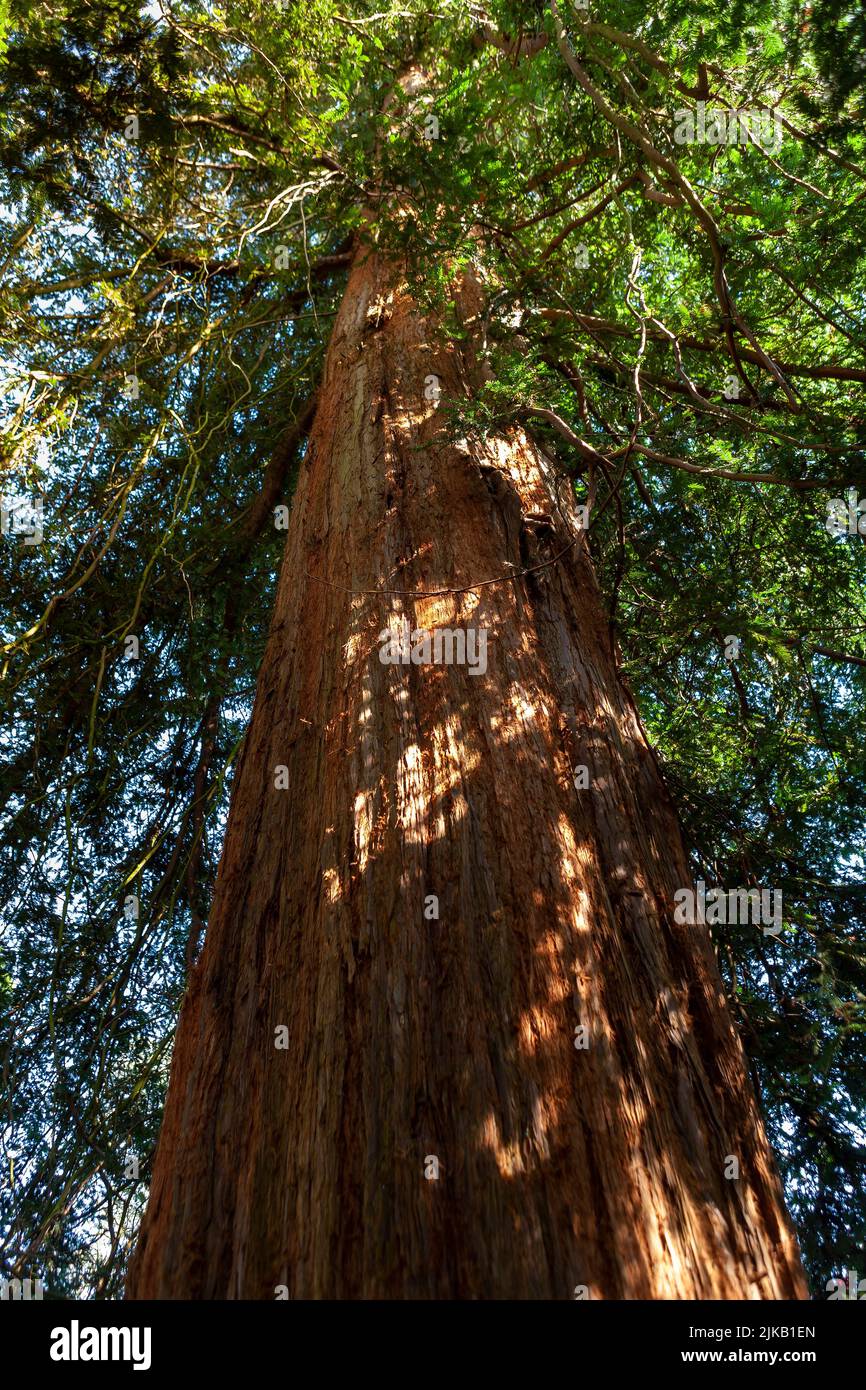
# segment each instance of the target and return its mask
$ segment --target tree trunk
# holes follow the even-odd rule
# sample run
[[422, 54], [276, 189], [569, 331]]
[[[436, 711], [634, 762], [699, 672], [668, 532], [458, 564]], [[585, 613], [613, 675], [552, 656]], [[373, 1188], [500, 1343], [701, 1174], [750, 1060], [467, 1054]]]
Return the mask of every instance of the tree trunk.
[[[315, 423], [302, 469], [255, 706], [238, 771], [208, 934], [183, 1007], [151, 1193], [128, 1283], [129, 1298], [273, 1298], [281, 1285], [292, 1298], [573, 1298], [578, 1285], [594, 1298], [799, 1298], [808, 1296], [781, 1190], [705, 927], [674, 924], [673, 893], [691, 882], [675, 814], [612, 652], [612, 641], [568, 484], [520, 431], [472, 444], [449, 437], [448, 404], [468, 397], [478, 376], [472, 350], [421, 317], [395, 269], [364, 249], [357, 256], [330, 345]], [[488, 664], [383, 664], [380, 633], [404, 614], [415, 629], [486, 629]], [[457, 296], [464, 323], [471, 321], [475, 292], [470, 274]], [[443, 389], [439, 407], [424, 397], [434, 373]], [[588, 768], [588, 786], [574, 785], [577, 766]]]

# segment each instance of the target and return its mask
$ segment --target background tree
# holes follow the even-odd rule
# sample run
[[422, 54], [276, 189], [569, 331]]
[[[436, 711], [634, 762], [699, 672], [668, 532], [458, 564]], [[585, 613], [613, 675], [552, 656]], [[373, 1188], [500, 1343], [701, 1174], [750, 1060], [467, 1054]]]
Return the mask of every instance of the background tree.
[[[45, 538], [34, 547], [11, 524], [3, 538], [5, 725], [0, 870], [3, 881], [4, 1267], [45, 1277], [50, 1290], [117, 1294], [144, 1196], [180, 998], [208, 911], [235, 757], [247, 725], [283, 539], [272, 508], [290, 501], [314, 412], [322, 359], [356, 239], [404, 262], [419, 306], [446, 315], [456, 275], [483, 246], [488, 384], [453, 420], [454, 434], [483, 439], [524, 423], [594, 507], [589, 541], [627, 673], [683, 823], [696, 874], [710, 883], [774, 884], [784, 891], [786, 930], [778, 941], [732, 926], [715, 941], [816, 1289], [863, 1250], [863, 552], [860, 538], [827, 533], [827, 502], [850, 487], [863, 496], [864, 187], [862, 34], [838, 6], [615, 4], [603, 16], [527, 4], [340, 6], [323, 0], [300, 9], [269, 6], [9, 6], [3, 65], [3, 353], [8, 382], [2, 460], [4, 497], [42, 498]], [[676, 112], [703, 102], [714, 109], [779, 109], [782, 149], [675, 143]], [[422, 52], [429, 76], [424, 102], [382, 114], [398, 74]]]

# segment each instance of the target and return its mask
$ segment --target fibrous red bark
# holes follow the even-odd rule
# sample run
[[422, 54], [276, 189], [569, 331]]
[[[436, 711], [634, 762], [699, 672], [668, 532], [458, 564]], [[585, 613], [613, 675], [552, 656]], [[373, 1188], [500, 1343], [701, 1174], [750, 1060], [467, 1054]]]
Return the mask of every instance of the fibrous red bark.
[[[676, 816], [613, 654], [610, 633], [569, 487], [527, 435], [515, 430], [482, 443], [452, 437], [447, 408], [474, 390], [474, 355], [420, 315], [398, 271], [364, 248], [358, 253], [334, 332], [294, 506], [270, 636], [236, 782], [207, 939], [183, 1008], [149, 1204], [127, 1285], [130, 1298], [321, 1298], [573, 1298], [576, 1287], [601, 1298], [805, 1298], [797, 1246], [705, 927], [674, 923], [673, 893], [691, 881]], [[380, 632], [405, 615], [413, 629], [485, 629], [488, 666], [382, 664]], [[457, 297], [465, 320], [473, 313], [471, 276]], [[439, 406], [424, 395], [432, 375], [442, 388]]]

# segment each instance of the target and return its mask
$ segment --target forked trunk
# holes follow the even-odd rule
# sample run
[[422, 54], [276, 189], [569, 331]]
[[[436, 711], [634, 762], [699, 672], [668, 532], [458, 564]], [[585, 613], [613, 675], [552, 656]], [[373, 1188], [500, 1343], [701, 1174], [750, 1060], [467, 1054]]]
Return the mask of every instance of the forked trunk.
[[[520, 431], [479, 444], [449, 440], [447, 405], [468, 395], [477, 376], [471, 349], [447, 342], [379, 255], [359, 252], [330, 344], [318, 413], [298, 485], [271, 631], [236, 783], [207, 938], [182, 1013], [149, 1204], [127, 1286], [131, 1298], [538, 1298], [702, 1298], [805, 1298], [800, 1259], [705, 927], [674, 924], [673, 893], [691, 882], [675, 815], [612, 654], [610, 634], [568, 485]], [[383, 630], [406, 616], [411, 630], [451, 630], [436, 662], [390, 661]], [[471, 277], [459, 295], [465, 319], [473, 310]]]

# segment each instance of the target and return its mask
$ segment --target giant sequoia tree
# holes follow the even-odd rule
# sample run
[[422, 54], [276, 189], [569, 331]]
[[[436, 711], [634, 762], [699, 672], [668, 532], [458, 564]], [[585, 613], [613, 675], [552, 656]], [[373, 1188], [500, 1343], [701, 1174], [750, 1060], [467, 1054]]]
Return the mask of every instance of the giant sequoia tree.
[[43, 1277], [49, 1290], [141, 1297], [658, 1298], [798, 1298], [815, 1289], [855, 1259], [863, 1240], [863, 721], [866, 335], [864, 25], [840, 3], [616, 4], [311, 4], [19, 6], [13, 1], [4, 39], [3, 350], [9, 385], [3, 432], [5, 761], [2, 775], [3, 1269]]

